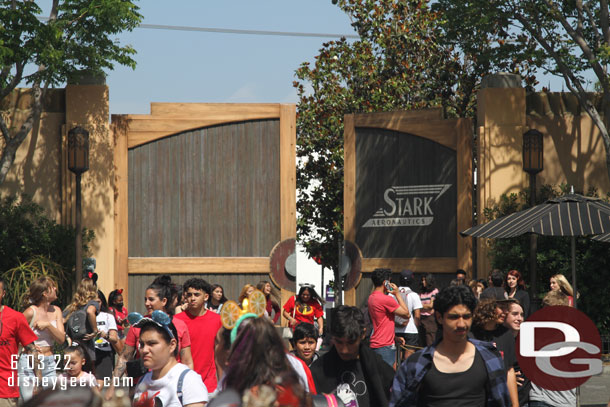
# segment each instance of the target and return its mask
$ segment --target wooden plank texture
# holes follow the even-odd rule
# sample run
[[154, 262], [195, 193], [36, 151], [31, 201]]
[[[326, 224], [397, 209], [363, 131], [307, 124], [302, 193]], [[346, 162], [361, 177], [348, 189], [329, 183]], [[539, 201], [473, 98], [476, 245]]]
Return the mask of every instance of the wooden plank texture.
[[184, 274], [227, 273], [231, 274], [238, 273], [268, 273], [269, 269], [269, 257], [128, 257], [129, 274]]
[[237, 121], [246, 120], [246, 117], [273, 117], [278, 118], [280, 105], [274, 103], [272, 104], [244, 104], [222, 103], [161, 103], [153, 102], [151, 105], [151, 116], [188, 117], [195, 115], [220, 117], [221, 115], [235, 117], [228, 121]]
[[[133, 148], [129, 150], [129, 227], [130, 257], [259, 257], [268, 256], [272, 248], [281, 238], [281, 214], [280, 131], [279, 120], [257, 120], [210, 127], [181, 133]], [[292, 204], [291, 214], [296, 213], [296, 204]], [[292, 229], [296, 228], [294, 215], [292, 215]]]
[[280, 188], [281, 204], [280, 208], [281, 230], [281, 240], [292, 238], [296, 238], [296, 105], [281, 105], [280, 110], [280, 183]]
[[457, 268], [457, 262], [456, 258], [409, 258], [405, 259], [393, 258], [389, 259], [377, 258], [362, 258], [362, 272], [371, 272], [377, 268], [388, 268], [395, 270], [411, 269], [415, 272], [425, 272], [432, 271], [436, 273], [454, 273]]

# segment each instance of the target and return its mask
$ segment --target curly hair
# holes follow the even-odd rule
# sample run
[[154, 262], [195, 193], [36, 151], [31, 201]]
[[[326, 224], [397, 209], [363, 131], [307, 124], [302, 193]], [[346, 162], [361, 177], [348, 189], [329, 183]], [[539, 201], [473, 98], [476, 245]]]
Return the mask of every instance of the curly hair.
[[435, 311], [443, 315], [451, 308], [457, 305], [464, 305], [472, 312], [474, 312], [477, 301], [471, 289], [465, 285], [454, 285], [442, 289], [437, 295], [433, 306]]
[[495, 311], [497, 303], [495, 299], [491, 298], [486, 298], [481, 300], [477, 305], [474, 311], [473, 320], [473, 327], [481, 327], [488, 323], [496, 320], [496, 311]]
[[83, 278], [79, 283], [73, 297], [71, 304], [67, 307], [70, 312], [71, 313], [87, 304], [90, 301], [98, 297], [97, 290], [98, 290], [96, 285], [92, 280], [88, 278]]

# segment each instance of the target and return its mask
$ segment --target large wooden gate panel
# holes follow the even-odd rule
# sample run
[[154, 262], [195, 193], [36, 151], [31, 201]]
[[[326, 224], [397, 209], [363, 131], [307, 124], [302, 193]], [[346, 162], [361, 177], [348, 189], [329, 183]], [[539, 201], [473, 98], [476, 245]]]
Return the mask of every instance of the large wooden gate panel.
[[261, 120], [222, 125], [185, 132], [133, 148], [129, 150], [129, 257], [266, 257], [280, 238], [280, 216], [268, 216], [269, 213], [279, 213], [280, 198], [279, 155], [279, 120]]
[[229, 295], [237, 295], [243, 284], [269, 280], [269, 253], [278, 241], [296, 237], [296, 110], [294, 105], [266, 104], [179, 104], [152, 103], [150, 115], [113, 115], [112, 126], [116, 144], [114, 161], [116, 170], [115, 217], [115, 287], [127, 289], [127, 299], [135, 303], [133, 309], [139, 309], [145, 287], [159, 274], [167, 273], [176, 276], [178, 282], [194, 276], [202, 276], [210, 282], [223, 282]]

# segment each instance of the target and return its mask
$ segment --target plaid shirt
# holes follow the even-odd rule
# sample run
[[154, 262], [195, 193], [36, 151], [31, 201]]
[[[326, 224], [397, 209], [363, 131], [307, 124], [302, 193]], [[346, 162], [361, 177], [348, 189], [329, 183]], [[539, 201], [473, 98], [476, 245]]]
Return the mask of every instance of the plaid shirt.
[[[419, 351], [410, 357], [400, 367], [393, 382], [390, 407], [404, 407], [417, 406], [420, 386], [426, 374], [432, 366], [433, 355], [438, 342]], [[506, 376], [502, 359], [495, 347], [491, 343], [469, 339], [479, 352], [485, 364], [487, 372], [487, 398], [486, 407], [503, 407], [512, 405], [507, 387]]]

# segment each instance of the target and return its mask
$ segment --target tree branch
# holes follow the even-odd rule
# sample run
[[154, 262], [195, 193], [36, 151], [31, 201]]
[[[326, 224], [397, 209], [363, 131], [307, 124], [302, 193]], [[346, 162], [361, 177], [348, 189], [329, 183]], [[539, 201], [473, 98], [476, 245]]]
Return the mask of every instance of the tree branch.
[[610, 21], [608, 5], [608, 0], [600, 0], [600, 26], [603, 34], [604, 42], [605, 46], [610, 46]]
[[12, 79], [7, 85], [7, 86], [0, 91], [0, 100], [4, 99], [7, 96], [16, 88], [23, 78], [22, 78], [24, 66], [23, 63], [16, 63], [16, 70], [15, 74]]
[[610, 90], [606, 76], [602, 67], [597, 60], [597, 59], [593, 52], [585, 40], [583, 36], [578, 34], [569, 23], [565, 17], [555, 6], [550, 0], [545, 0], [546, 4], [555, 11], [555, 16], [575, 43], [578, 45], [589, 62], [592, 68], [599, 80], [604, 92], [610, 92]]
[[589, 24], [592, 28], [592, 31], [594, 35], [596, 43], [596, 48], [599, 48], [601, 45], [603, 40], [598, 31], [596, 28], [597, 23], [596, 25], [595, 17], [587, 3], [584, 4], [584, 9], [586, 13], [588, 20]]
[[[600, 131], [601, 136], [606, 149], [607, 158], [610, 154], [610, 137], [606, 126], [599, 113], [590, 100], [580, 81], [563, 61], [561, 57], [539, 32], [531, 26], [527, 18], [519, 13], [515, 13], [515, 17], [523, 26], [551, 56], [555, 61], [564, 78], [566, 85], [572, 93], [576, 95], [581, 105], [589, 115]], [[610, 168], [607, 169], [610, 173]]]

